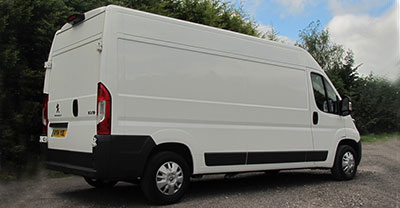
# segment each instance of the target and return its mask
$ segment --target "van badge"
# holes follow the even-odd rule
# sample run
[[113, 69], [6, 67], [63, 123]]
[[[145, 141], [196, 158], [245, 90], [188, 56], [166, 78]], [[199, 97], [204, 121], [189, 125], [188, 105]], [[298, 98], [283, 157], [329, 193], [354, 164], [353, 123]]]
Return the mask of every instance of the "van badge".
[[56, 109], [56, 113], [60, 113], [60, 107], [58, 103], [57, 102]]

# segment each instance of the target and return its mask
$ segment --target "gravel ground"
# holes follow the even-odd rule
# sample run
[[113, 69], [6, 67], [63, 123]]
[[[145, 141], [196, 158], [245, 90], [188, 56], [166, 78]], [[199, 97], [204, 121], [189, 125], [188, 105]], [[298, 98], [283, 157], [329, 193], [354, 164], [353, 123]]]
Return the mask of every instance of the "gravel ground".
[[[189, 190], [181, 202], [169, 207], [400, 207], [400, 139], [393, 139], [388, 141], [363, 144], [363, 157], [356, 178], [351, 181], [338, 182], [332, 180], [328, 170], [307, 170], [283, 171], [275, 176], [266, 175], [262, 173], [250, 173], [238, 175], [226, 181], [222, 175], [207, 176], [200, 179], [193, 179]], [[0, 183], [0, 207], [107, 207], [139, 207], [148, 206], [140, 189], [137, 185], [122, 183], [111, 189], [93, 189], [80, 177], [72, 176], [61, 178], [48, 178], [44, 172], [34, 178], [26, 179], [19, 182]]]

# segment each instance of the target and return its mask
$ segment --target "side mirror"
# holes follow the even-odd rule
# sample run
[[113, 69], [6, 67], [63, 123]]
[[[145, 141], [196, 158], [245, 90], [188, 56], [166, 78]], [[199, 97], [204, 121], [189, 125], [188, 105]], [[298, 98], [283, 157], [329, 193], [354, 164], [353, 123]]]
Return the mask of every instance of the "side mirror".
[[350, 114], [352, 110], [352, 105], [349, 97], [348, 96], [344, 96], [342, 100], [340, 102], [341, 106], [340, 104], [341, 109], [340, 112], [342, 116], [346, 116]]

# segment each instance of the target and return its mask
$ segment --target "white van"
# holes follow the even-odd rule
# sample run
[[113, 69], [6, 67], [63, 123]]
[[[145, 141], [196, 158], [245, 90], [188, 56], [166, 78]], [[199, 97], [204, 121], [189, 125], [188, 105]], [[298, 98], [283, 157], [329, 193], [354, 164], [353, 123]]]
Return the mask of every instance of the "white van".
[[191, 177], [205, 174], [311, 168], [331, 168], [334, 178], [344, 180], [353, 179], [361, 158], [361, 148], [360, 137], [350, 115], [350, 103], [347, 97], [341, 98], [324, 72], [312, 57], [300, 48], [224, 30], [111, 5], [68, 17], [68, 23], [56, 32], [48, 60], [45, 64], [46, 71], [44, 87], [45, 104], [43, 113], [44, 133], [40, 140], [47, 148], [47, 168], [83, 176], [89, 184], [97, 187], [114, 186], [118, 181], [139, 182], [147, 198], [153, 203], [166, 204], [178, 201], [187, 189]]

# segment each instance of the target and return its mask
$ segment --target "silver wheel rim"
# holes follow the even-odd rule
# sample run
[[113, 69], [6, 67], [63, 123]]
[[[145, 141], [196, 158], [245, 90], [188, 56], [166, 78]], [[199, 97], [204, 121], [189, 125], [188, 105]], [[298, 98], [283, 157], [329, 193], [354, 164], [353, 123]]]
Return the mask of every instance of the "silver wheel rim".
[[343, 171], [346, 175], [350, 175], [354, 172], [355, 168], [355, 160], [353, 154], [351, 152], [347, 152], [343, 155], [342, 160], [342, 167]]
[[172, 195], [178, 192], [181, 187], [183, 183], [183, 173], [182, 169], [177, 163], [173, 162], [170, 161], [163, 164], [158, 170], [156, 176], [156, 183], [158, 190], [162, 193], [166, 195]]

